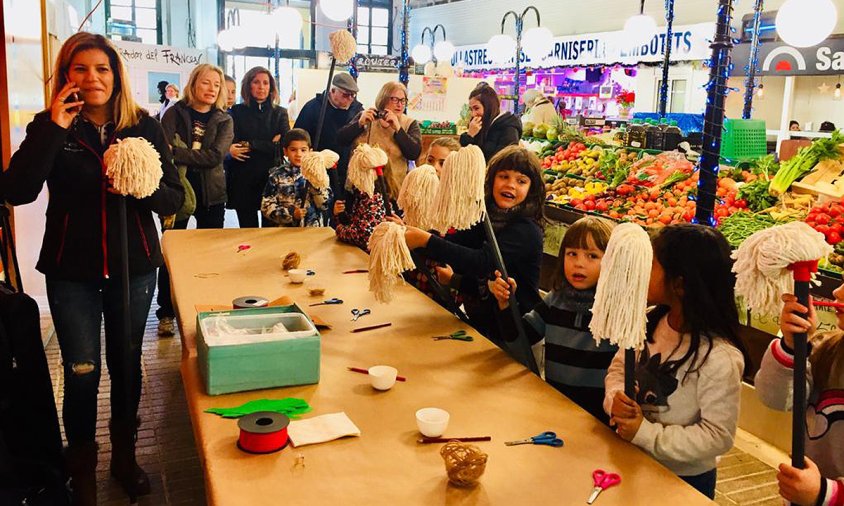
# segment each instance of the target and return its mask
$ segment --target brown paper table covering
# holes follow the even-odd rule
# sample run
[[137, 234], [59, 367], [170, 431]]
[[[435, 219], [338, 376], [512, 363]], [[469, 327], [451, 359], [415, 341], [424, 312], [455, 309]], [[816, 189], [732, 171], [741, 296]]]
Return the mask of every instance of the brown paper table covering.
[[[679, 504], [692, 506], [712, 503], [635, 447], [627, 443], [428, 298], [409, 286], [401, 287], [391, 305], [378, 304], [368, 290], [367, 274], [340, 274], [346, 270], [367, 268], [368, 256], [356, 248], [336, 242], [331, 229], [230, 229], [216, 230], [167, 231], [163, 241], [183, 343], [184, 356], [181, 370], [199, 454], [204, 464], [208, 502], [217, 505], [391, 505], [490, 504], [501, 505], [584, 504], [592, 489], [592, 471], [599, 468], [621, 474], [623, 483], [604, 492], [596, 502], [597, 506]], [[334, 327], [323, 332], [320, 384], [239, 393], [212, 397], [205, 394], [195, 357], [196, 304], [224, 304], [242, 295], [261, 295], [271, 300], [286, 295]], [[209, 407], [231, 407], [256, 398], [302, 397], [315, 408], [308, 416], [344, 411], [362, 431], [361, 436], [259, 456], [245, 454], [236, 448], [237, 422], [202, 412]], [[439, 444], [419, 445], [414, 411], [430, 406], [443, 408], [452, 415], [445, 436], [492, 436], [492, 441], [476, 444], [490, 456], [486, 470], [477, 488], [461, 489], [448, 484]], [[346, 371], [347, 366], [367, 367], [379, 364], [393, 365], [408, 379], [386, 392], [373, 391], [366, 375]], [[293, 249], [303, 255], [302, 267], [316, 271], [303, 285], [292, 285], [281, 269], [281, 257]], [[505, 447], [505, 441], [530, 437], [551, 429], [566, 442], [563, 448], [528, 445]], [[432, 341], [431, 336], [449, 333], [464, 327], [477, 337], [474, 342]], [[351, 329], [391, 321], [391, 327], [352, 335]], [[306, 307], [329, 296], [344, 299], [344, 305]], [[351, 323], [351, 308], [370, 308], [373, 313]], [[328, 288], [323, 297], [309, 297], [306, 288], [318, 285]], [[304, 455], [304, 466], [296, 465], [298, 454]], [[241, 244], [249, 244], [249, 250], [236, 252]]]

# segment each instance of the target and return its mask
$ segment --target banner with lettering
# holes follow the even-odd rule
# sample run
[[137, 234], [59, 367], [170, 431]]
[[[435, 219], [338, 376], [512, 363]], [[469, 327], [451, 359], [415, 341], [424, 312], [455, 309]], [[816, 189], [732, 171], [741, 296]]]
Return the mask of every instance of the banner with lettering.
[[143, 107], [148, 109], [151, 114], [155, 115], [161, 107], [162, 91], [167, 84], [175, 84], [180, 91], [179, 97], [184, 96], [184, 87], [187, 83], [190, 73], [197, 65], [208, 62], [208, 57], [204, 50], [192, 48], [183, 48], [160, 45], [150, 45], [125, 41], [114, 41], [119, 53], [123, 59], [129, 73], [132, 90], [136, 101]]
[[[838, 36], [830, 38], [816, 46], [807, 48], [798, 48], [790, 46], [783, 42], [765, 42], [760, 45], [757, 61], [757, 75], [789, 76], [810, 75], [829, 75], [834, 76], [844, 74], [844, 37]], [[732, 75], [737, 76], [745, 76], [750, 56], [750, 43], [736, 45], [732, 53], [733, 68]]]
[[[633, 47], [626, 43], [623, 31], [597, 33], [555, 37], [553, 47], [544, 61], [534, 62], [522, 52], [520, 56], [520, 65], [524, 67], [537, 68], [549, 68], [565, 66], [609, 65], [617, 63], [633, 65], [644, 62], [660, 62], [664, 59], [665, 37], [664, 29], [660, 28], [658, 33], [646, 44]], [[701, 23], [696, 25], [676, 26], [671, 40], [672, 48], [671, 61], [707, 60], [711, 53], [710, 45], [715, 29], [714, 23]], [[457, 47], [451, 64], [467, 71], [487, 70], [513, 67], [515, 56], [505, 63], [494, 63], [487, 53], [486, 43]]]

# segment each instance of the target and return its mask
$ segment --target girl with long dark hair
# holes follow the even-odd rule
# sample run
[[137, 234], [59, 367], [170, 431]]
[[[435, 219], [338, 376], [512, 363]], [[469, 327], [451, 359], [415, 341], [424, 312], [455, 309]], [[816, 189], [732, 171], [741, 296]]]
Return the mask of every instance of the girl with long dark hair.
[[624, 395], [624, 349], [618, 352], [608, 372], [604, 407], [621, 437], [637, 445], [702, 493], [714, 499], [716, 475], [716, 458], [732, 448], [737, 425], [742, 375], [747, 355], [738, 337], [739, 322], [734, 293], [735, 277], [731, 270], [730, 247], [723, 235], [714, 228], [699, 225], [684, 224], [665, 227], [653, 240], [654, 256], [647, 301], [657, 307], [649, 314], [645, 347], [637, 353], [636, 373], [637, 389], [636, 400]]
[[469, 105], [471, 117], [467, 132], [461, 135], [460, 142], [461, 146], [474, 145], [480, 146], [488, 163], [494, 155], [506, 147], [512, 145], [518, 145], [522, 132], [522, 125], [519, 119], [510, 112], [501, 112], [499, 99], [494, 89], [482, 81], [469, 95]]

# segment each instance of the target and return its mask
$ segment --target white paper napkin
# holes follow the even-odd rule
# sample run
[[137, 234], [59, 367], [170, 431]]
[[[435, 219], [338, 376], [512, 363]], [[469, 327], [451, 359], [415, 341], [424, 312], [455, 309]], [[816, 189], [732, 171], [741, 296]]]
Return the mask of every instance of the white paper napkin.
[[288, 434], [290, 439], [295, 447], [326, 442], [347, 436], [360, 436], [360, 430], [343, 411], [314, 417], [308, 419], [291, 421], [288, 427]]

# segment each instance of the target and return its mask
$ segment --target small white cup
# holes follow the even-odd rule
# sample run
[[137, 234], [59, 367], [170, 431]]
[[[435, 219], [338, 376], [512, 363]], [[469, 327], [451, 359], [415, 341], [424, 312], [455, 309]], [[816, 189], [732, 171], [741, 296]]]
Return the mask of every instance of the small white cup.
[[288, 271], [290, 281], [293, 283], [299, 284], [303, 283], [307, 276], [307, 270], [303, 269], [292, 269]]
[[416, 412], [416, 420], [419, 431], [426, 437], [441, 437], [447, 428], [450, 416], [448, 412], [439, 408], [422, 408]]
[[397, 369], [393, 367], [384, 365], [378, 365], [369, 368], [368, 371], [372, 387], [377, 390], [385, 391], [391, 389], [396, 382], [397, 374]]

